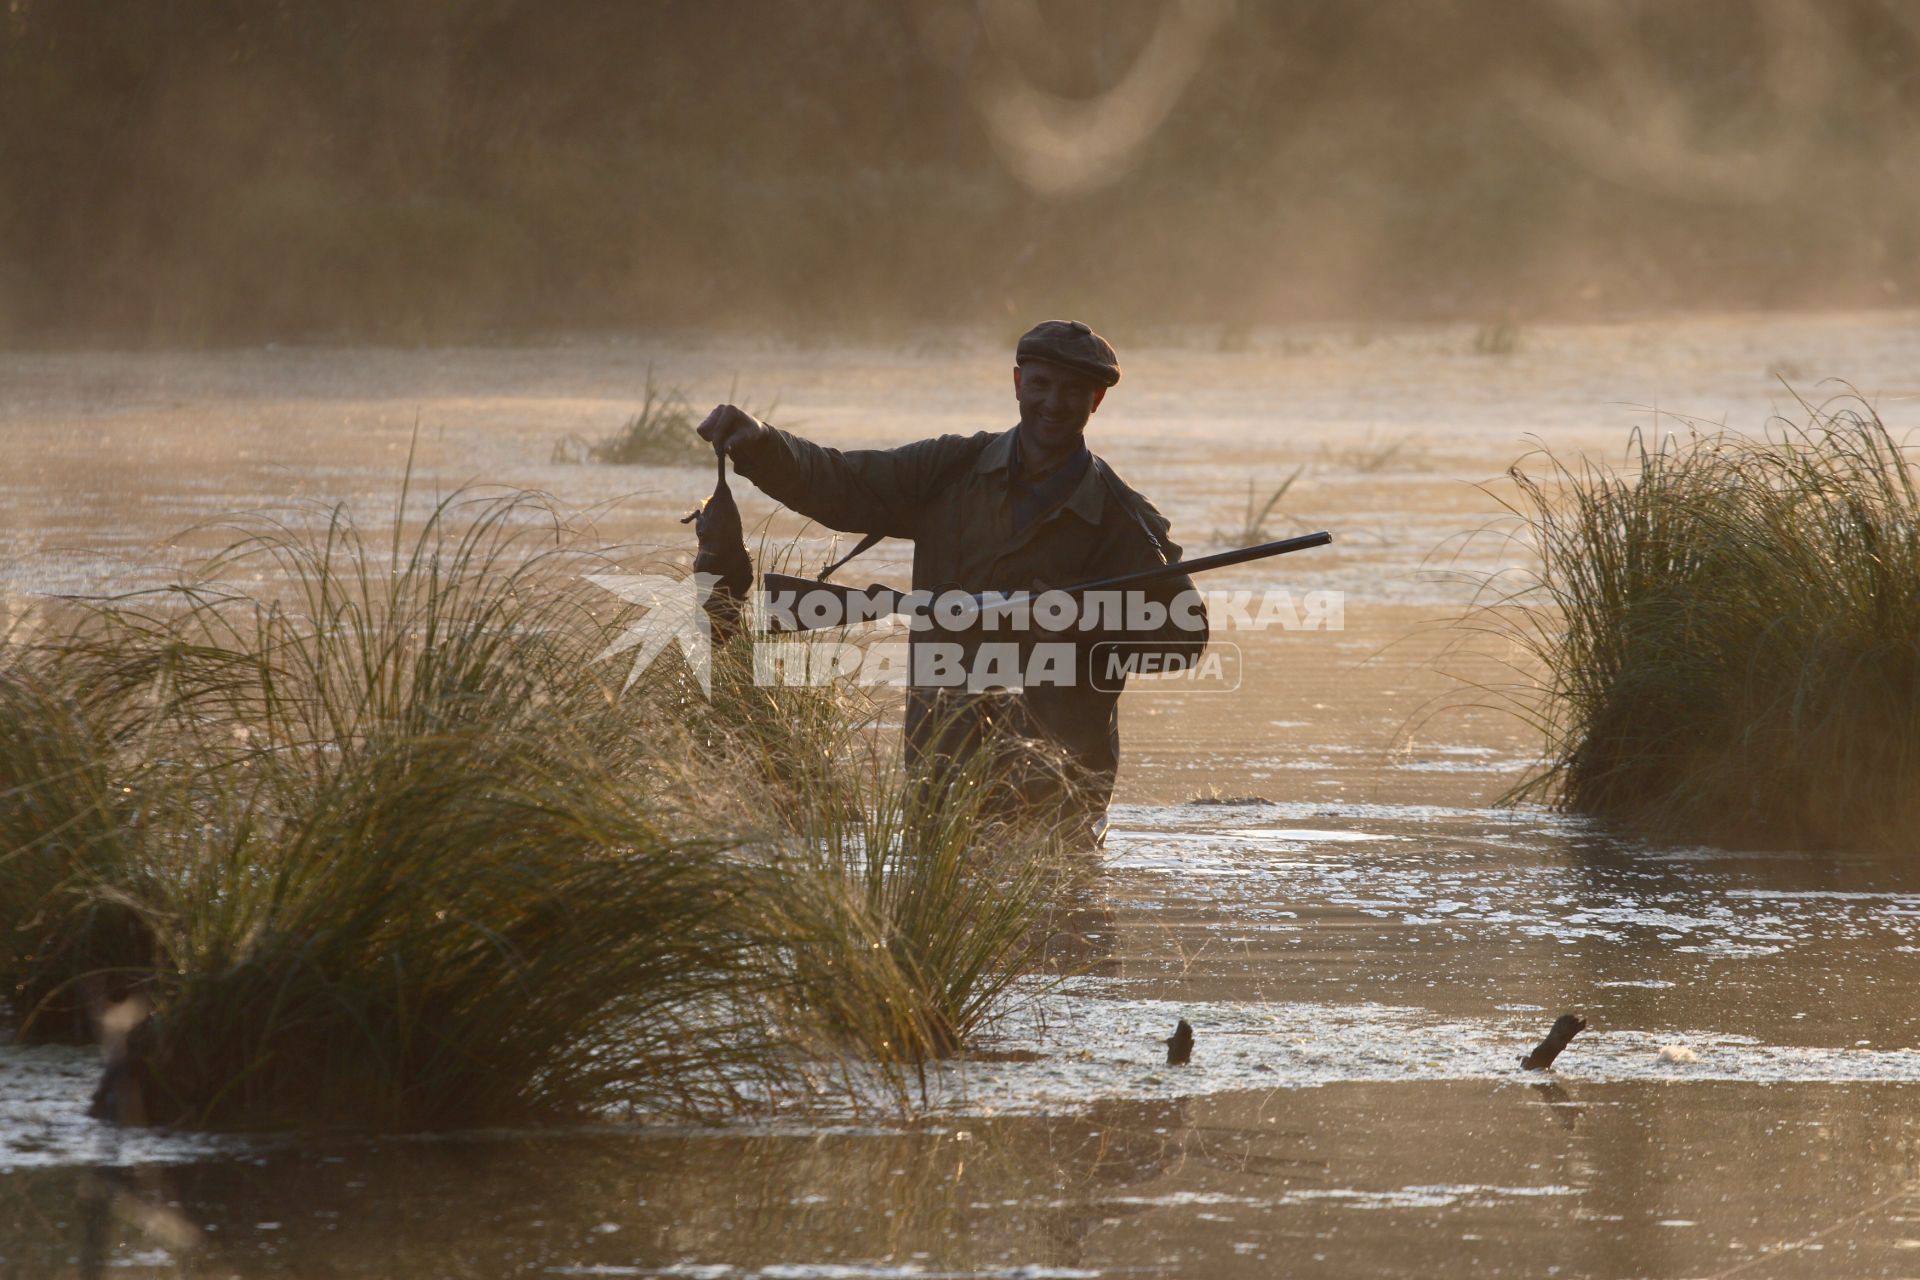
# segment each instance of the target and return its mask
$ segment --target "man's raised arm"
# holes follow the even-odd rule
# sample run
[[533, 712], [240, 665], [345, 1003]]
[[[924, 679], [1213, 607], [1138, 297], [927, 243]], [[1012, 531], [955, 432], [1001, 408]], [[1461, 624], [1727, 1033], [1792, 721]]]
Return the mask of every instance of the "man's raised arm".
[[699, 425], [699, 435], [723, 448], [734, 461], [736, 472], [781, 504], [828, 527], [843, 532], [877, 532], [893, 537], [915, 537], [918, 515], [944, 473], [970, 443], [969, 438], [951, 434], [890, 449], [839, 450], [819, 445], [756, 419], [733, 405], [720, 405]]

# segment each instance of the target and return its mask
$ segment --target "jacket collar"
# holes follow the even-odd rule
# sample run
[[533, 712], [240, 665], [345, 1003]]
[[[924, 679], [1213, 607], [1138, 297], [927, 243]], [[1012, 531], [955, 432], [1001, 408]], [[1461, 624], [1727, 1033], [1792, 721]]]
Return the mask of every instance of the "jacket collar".
[[[1096, 454], [1061, 508], [1072, 512], [1091, 525], [1098, 526], [1102, 518], [1105, 498], [1103, 479], [1095, 472], [1104, 465]], [[976, 474], [1010, 471], [1018, 430], [1017, 426], [996, 436], [982, 452], [974, 468]]]

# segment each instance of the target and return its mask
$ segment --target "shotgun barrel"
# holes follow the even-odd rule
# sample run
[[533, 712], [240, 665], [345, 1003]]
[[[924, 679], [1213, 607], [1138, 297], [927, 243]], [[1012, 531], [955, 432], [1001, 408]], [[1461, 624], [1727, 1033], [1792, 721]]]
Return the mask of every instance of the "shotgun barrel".
[[[878, 583], [859, 588], [791, 575], [770, 572], [762, 575], [763, 605], [763, 630], [771, 634], [787, 634], [876, 620], [898, 613], [910, 613], [931, 603], [930, 592], [905, 592]], [[1332, 534], [1323, 531], [1156, 566], [1058, 589], [1067, 594], [1109, 592], [1152, 585], [1166, 580], [1269, 558], [1332, 543]], [[1027, 598], [1028, 592], [1003, 593], [989, 592], [972, 597], [981, 613], [1013, 608]]]

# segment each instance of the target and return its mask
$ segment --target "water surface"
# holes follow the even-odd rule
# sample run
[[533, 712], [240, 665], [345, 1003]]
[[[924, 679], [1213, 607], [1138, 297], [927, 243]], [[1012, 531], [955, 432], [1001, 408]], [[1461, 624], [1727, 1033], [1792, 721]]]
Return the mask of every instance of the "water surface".
[[[1344, 591], [1346, 631], [1241, 635], [1246, 677], [1238, 694], [1128, 693], [1120, 806], [1093, 885], [1059, 907], [1052, 971], [996, 1024], [978, 1057], [939, 1074], [919, 1115], [872, 1105], [702, 1129], [640, 1125], [369, 1140], [334, 1135], [268, 1140], [112, 1132], [83, 1117], [93, 1061], [64, 1049], [0, 1049], [0, 1267], [8, 1275], [925, 1277], [1166, 1275], [1893, 1276], [1920, 1274], [1920, 1038], [1910, 998], [1920, 976], [1920, 880], [1908, 862], [1637, 844], [1537, 808], [1495, 808], [1539, 750], [1523, 725], [1471, 706], [1434, 666], [1475, 577], [1526, 566], [1524, 550], [1496, 535], [1458, 538], [1497, 519], [1497, 477], [1535, 441], [1605, 455], [1656, 405], [1751, 429], [1792, 400], [1767, 368], [1789, 362], [1875, 393], [1897, 434], [1919, 425], [1920, 329], [1909, 315], [1702, 320], [1525, 331], [1515, 357], [1473, 357], [1470, 330], [1331, 331], [1262, 338], [1244, 355], [1175, 348], [1126, 353], [1128, 375], [1094, 423], [1095, 446], [1167, 512], [1193, 552], [1231, 542], [1248, 493], [1306, 467], [1268, 534], [1332, 528], [1335, 547], [1225, 574], [1217, 586]], [[688, 549], [676, 519], [711, 483], [704, 469], [567, 467], [548, 461], [558, 435], [610, 431], [633, 407], [648, 363], [715, 399], [733, 382], [806, 433], [848, 447], [1009, 425], [1003, 356], [984, 344], [952, 361], [889, 351], [809, 351], [629, 340], [503, 351], [328, 351], [0, 356], [0, 590], [16, 617], [48, 593], [164, 582], [207, 536], [181, 530], [235, 507], [349, 498], [377, 525], [413, 448], [418, 502], [472, 479], [538, 486], [596, 514], [606, 544], [630, 545], [635, 561]], [[1516, 1060], [1569, 1008], [1592, 1022], [1548, 1075], [1521, 1072]], [[1193, 1065], [1168, 1068], [1160, 1042], [1184, 1016], [1197, 1030]], [[751, 494], [746, 514], [780, 537], [807, 532]], [[902, 580], [904, 556], [882, 546], [867, 574]]]

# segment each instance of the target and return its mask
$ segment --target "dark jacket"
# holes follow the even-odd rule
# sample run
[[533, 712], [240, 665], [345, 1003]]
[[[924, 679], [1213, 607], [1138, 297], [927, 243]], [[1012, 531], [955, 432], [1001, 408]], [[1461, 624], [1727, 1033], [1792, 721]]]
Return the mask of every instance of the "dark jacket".
[[[1063, 587], [1178, 560], [1182, 550], [1168, 538], [1169, 522], [1096, 457], [1060, 506], [1015, 534], [1009, 486], [1017, 428], [999, 433], [940, 436], [895, 448], [845, 451], [823, 447], [776, 428], [734, 456], [736, 471], [783, 505], [837, 531], [881, 533], [914, 541], [912, 587], [917, 590], [1024, 591], [1037, 579]], [[1189, 604], [1202, 621], [1199, 630], [1184, 629], [1172, 615], [1156, 629], [1089, 634], [1081, 632], [1049, 633], [1044, 640], [1075, 639], [1081, 660], [1073, 685], [1035, 685], [1023, 693], [1028, 721], [1071, 754], [1104, 807], [1118, 762], [1117, 687], [1096, 688], [1090, 679], [1095, 640], [1125, 640], [1162, 654], [1194, 658], [1206, 645], [1207, 633], [1197, 595]], [[909, 697], [907, 728], [910, 745], [925, 747], [930, 699], [917, 689]], [[1180, 576], [1145, 591], [1163, 604], [1193, 589], [1190, 578]]]

